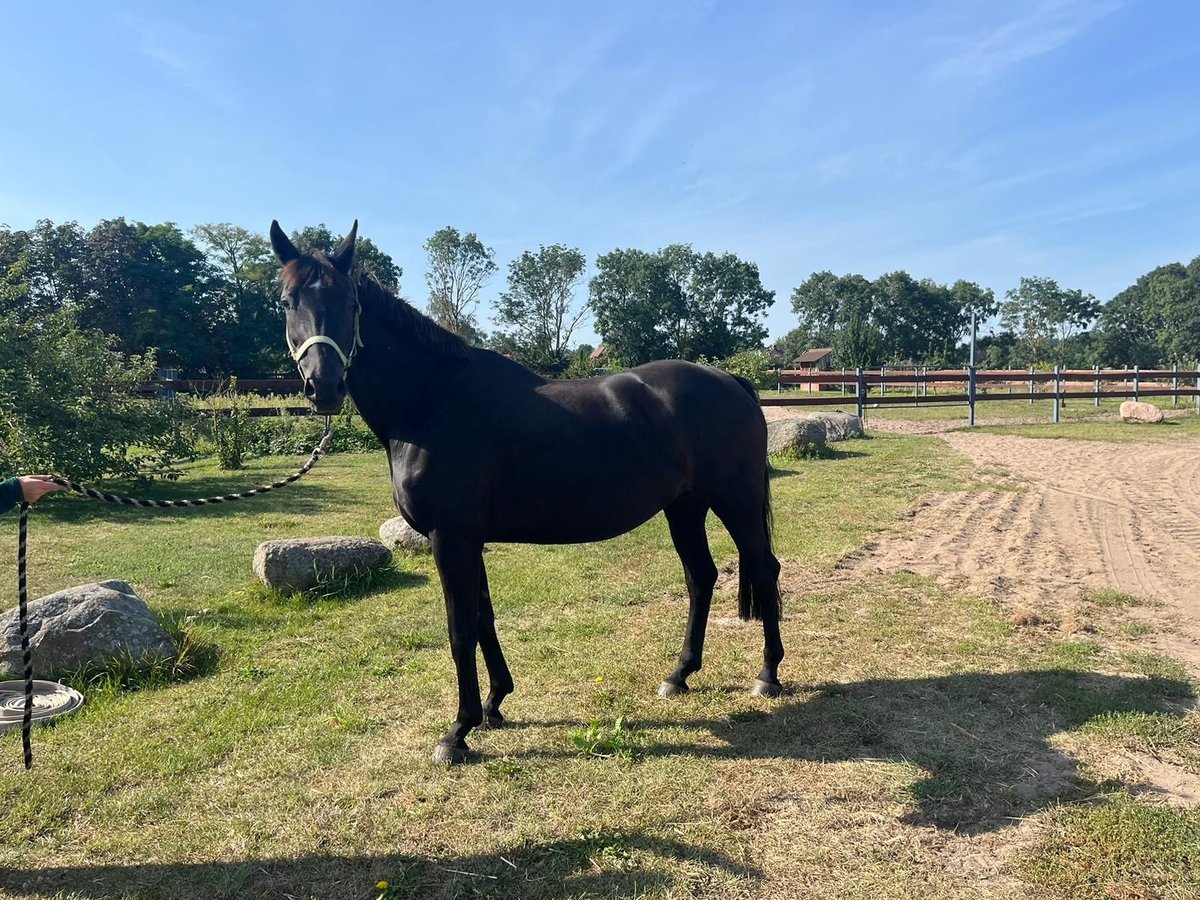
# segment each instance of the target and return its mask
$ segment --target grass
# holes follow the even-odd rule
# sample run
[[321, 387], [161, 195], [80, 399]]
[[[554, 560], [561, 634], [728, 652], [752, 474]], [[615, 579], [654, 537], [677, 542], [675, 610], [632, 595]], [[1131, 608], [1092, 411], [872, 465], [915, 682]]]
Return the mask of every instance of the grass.
[[[370, 534], [393, 513], [383, 455], [333, 455], [296, 486], [236, 506], [141, 513], [56, 495], [36, 508], [31, 521], [30, 580], [34, 596], [82, 581], [116, 577], [129, 581], [196, 651], [193, 670], [142, 674], [118, 671], [78, 681], [88, 700], [82, 712], [35, 734], [35, 769], [21, 772], [17, 736], [0, 737], [0, 891], [12, 896], [79, 898], [338, 897], [977, 897], [1002, 888], [964, 878], [962, 864], [980, 839], [1004, 843], [1014, 820], [1040, 821], [1045, 827], [1007, 896], [1079, 897], [1080, 884], [1193, 885], [1186, 848], [1196, 826], [1193, 814], [1146, 808], [1057, 748], [1062, 734], [1092, 747], [1153, 747], [1187, 761], [1197, 740], [1190, 684], [1177, 665], [1153, 654], [1115, 654], [1090, 641], [1063, 641], [1014, 632], [1001, 609], [913, 575], [841, 577], [833, 568], [925, 492], [969, 487], [970, 467], [934, 438], [887, 436], [844, 444], [832, 459], [780, 461], [772, 480], [778, 555], [786, 562], [785, 697], [767, 702], [748, 695], [761, 655], [761, 629], [735, 623], [733, 586], [718, 590], [702, 671], [691, 678], [692, 692], [668, 702], [653, 695], [678, 653], [686, 615], [682, 576], [662, 517], [610, 543], [563, 547], [495, 545], [485, 557], [500, 633], [518, 688], [503, 708], [513, 726], [470, 736], [479, 763], [447, 770], [427, 762], [457, 703], [440, 588], [429, 557], [403, 560], [377, 579], [312, 596], [282, 598], [252, 584], [249, 561], [262, 539], [319, 534]], [[139, 494], [205, 496], [276, 478], [294, 460], [255, 460], [234, 476], [197, 463], [177, 485], [146, 485]], [[714, 557], [724, 567], [735, 551], [718, 522], [709, 521]], [[0, 539], [15, 541], [15, 518], [8, 518]]]

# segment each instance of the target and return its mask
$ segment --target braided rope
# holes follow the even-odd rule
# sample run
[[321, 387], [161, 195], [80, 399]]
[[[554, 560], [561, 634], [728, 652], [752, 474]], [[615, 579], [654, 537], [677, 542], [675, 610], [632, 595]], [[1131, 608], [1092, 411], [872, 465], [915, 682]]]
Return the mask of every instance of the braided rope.
[[[87, 497], [121, 505], [142, 508], [169, 508], [206, 506], [250, 498], [289, 485], [307, 474], [326, 453], [332, 433], [330, 417], [326, 416], [324, 433], [308, 460], [295, 472], [281, 480], [239, 493], [207, 498], [175, 500], [150, 500], [124, 497], [99, 491], [65, 479], [51, 478], [54, 483]], [[19, 629], [23, 656], [24, 706], [22, 725], [22, 741], [25, 769], [31, 769], [33, 760], [31, 738], [31, 729], [33, 705], [33, 678], [32, 655], [28, 640], [27, 555], [27, 540], [29, 503], [22, 501], [20, 509], [18, 548]]]

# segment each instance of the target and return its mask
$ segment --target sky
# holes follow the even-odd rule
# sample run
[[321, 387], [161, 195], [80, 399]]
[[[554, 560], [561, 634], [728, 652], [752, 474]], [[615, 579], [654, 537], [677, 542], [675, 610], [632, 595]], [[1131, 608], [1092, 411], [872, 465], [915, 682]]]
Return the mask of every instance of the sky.
[[500, 272], [483, 292], [482, 325], [492, 328], [486, 303], [502, 290], [509, 260], [542, 244], [564, 243], [595, 257], [622, 246], [653, 250], [676, 242], [753, 261], [776, 298], [767, 321], [773, 339], [797, 325], [789, 294], [815, 270], [875, 276], [898, 269], [947, 283], [964, 277], [1003, 294], [1025, 276], [1045, 276], [1106, 301], [1153, 267], [1200, 254], [1200, 3], [1049, 0], [925, 2], [675, 2], [310, 3], [306, 0], [190, 3], [14, 0], [0, 8], [6, 47], [0, 58], [0, 223], [22, 229], [42, 218], [91, 226], [104, 217], [192, 225], [224, 220], [264, 233], [274, 217], [289, 230], [322, 222], [341, 234], [353, 222], [403, 267], [402, 294], [424, 306], [424, 240], [446, 224], [474, 233], [495, 250]]

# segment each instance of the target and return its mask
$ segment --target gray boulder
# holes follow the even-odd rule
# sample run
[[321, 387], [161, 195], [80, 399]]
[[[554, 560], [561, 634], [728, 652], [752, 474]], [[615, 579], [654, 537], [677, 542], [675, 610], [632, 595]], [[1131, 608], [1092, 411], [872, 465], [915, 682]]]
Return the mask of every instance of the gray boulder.
[[810, 452], [810, 447], [818, 450], [826, 445], [826, 428], [823, 422], [808, 418], [799, 417], [776, 420], [768, 423], [768, 455], [796, 456]]
[[863, 421], [859, 416], [839, 410], [825, 412], [803, 414], [799, 417], [823, 423], [826, 431], [826, 441], [831, 442], [840, 441], [855, 437], [862, 437], [864, 433]]
[[[177, 652], [176, 646], [145, 603], [126, 582], [110, 580], [66, 589], [33, 601], [29, 605], [29, 634], [35, 672], [41, 677], [50, 677], [91, 664], [122, 657], [146, 660], [169, 658]], [[15, 675], [22, 673], [18, 610], [14, 608], [0, 616], [0, 668]]]
[[275, 540], [262, 543], [256, 550], [253, 561], [254, 572], [264, 584], [282, 592], [307, 591], [322, 582], [361, 575], [386, 564], [391, 558], [391, 551], [379, 542], [366, 537], [318, 537]]
[[379, 532], [381, 541], [385, 546], [394, 551], [399, 551], [407, 555], [413, 555], [430, 552], [430, 543], [428, 537], [415, 530], [403, 517], [398, 516], [385, 521], [380, 527]]
[[1154, 424], [1162, 422], [1164, 418], [1162, 411], [1156, 406], [1148, 402], [1127, 400], [1121, 403], [1119, 412], [1124, 422], [1132, 424]]

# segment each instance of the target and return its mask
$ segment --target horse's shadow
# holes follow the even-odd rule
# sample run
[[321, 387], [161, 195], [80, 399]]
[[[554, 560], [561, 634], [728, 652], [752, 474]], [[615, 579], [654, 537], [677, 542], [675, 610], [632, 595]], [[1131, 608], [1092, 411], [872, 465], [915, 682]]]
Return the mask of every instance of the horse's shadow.
[[[798, 687], [772, 708], [744, 709], [725, 717], [708, 719], [624, 717], [625, 727], [631, 729], [633, 758], [687, 755], [733, 759], [780, 758], [829, 762], [879, 760], [911, 764], [921, 770], [910, 787], [912, 807], [904, 822], [974, 833], [996, 829], [1059, 801], [1083, 798], [1109, 786], [1082, 776], [1074, 759], [1049, 745], [1051, 736], [1103, 720], [1119, 731], [1123, 714], [1148, 714], [1180, 719], [1194, 704], [1193, 685], [1174, 678], [1100, 675], [1065, 668], [1004, 673], [972, 673], [904, 679], [879, 679]], [[693, 742], [666, 742], [655, 739], [656, 729], [677, 736], [680, 726], [709, 732]], [[552, 757], [577, 752], [564, 742], [563, 749], [549, 752]]]
[[[360, 898], [383, 895], [391, 899], [460, 896], [507, 898], [533, 895], [550, 900], [587, 896], [624, 897], [671, 890], [677, 879], [658, 862], [680, 861], [703, 865], [729, 878], [760, 878], [760, 870], [722, 854], [679, 841], [635, 833], [595, 831], [575, 839], [525, 843], [490, 853], [451, 855], [430, 859], [399, 853], [358, 856], [321, 854], [198, 863], [88, 864], [31, 868], [0, 867], [0, 887], [14, 895], [47, 896], [59, 891], [90, 900], [208, 900], [287, 897]], [[384, 892], [375, 887], [380, 880], [389, 882]]]

